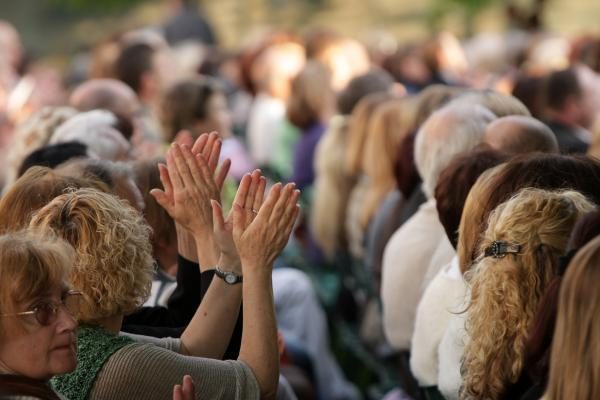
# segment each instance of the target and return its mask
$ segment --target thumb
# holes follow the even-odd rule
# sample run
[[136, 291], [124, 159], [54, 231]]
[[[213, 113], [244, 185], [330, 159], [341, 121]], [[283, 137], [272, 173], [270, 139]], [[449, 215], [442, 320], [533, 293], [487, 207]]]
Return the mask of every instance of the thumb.
[[170, 206], [168, 197], [164, 191], [159, 189], [151, 189], [150, 193], [161, 207], [162, 207], [168, 212], [170, 212]]
[[215, 231], [223, 231], [225, 228], [225, 223], [222, 209], [219, 203], [211, 198], [212, 214], [213, 212], [213, 219]]

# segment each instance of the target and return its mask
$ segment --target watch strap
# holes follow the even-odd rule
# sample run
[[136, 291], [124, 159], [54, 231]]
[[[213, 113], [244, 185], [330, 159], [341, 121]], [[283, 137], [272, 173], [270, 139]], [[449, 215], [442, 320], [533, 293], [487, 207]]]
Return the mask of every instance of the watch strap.
[[217, 265], [215, 268], [215, 273], [218, 277], [222, 279], [228, 284], [232, 285], [243, 282], [243, 277], [232, 272], [225, 271], [221, 270]]

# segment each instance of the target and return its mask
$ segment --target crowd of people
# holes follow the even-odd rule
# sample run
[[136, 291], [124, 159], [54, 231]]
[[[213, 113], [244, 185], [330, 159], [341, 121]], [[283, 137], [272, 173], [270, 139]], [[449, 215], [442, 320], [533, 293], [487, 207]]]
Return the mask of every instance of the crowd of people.
[[600, 232], [600, 36], [568, 37], [546, 32], [509, 31], [499, 34], [482, 34], [462, 40], [444, 31], [421, 41], [367, 44], [321, 27], [301, 34], [273, 30], [248, 38], [233, 51], [221, 48], [203, 15], [181, 4], [165, 24], [118, 33], [73, 57], [67, 69], [60, 72], [28, 56], [15, 26], [0, 20], [0, 142], [2, 195], [0, 199], [0, 399], [211, 399], [420, 400], [449, 399], [596, 400], [600, 394]]

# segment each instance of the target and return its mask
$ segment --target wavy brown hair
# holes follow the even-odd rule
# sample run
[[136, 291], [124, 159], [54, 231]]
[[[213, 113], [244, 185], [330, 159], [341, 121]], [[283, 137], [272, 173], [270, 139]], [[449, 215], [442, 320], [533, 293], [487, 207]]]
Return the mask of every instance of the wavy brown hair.
[[60, 195], [36, 213], [29, 226], [35, 231], [50, 232], [66, 240], [76, 249], [76, 255], [70, 278], [72, 286], [84, 294], [79, 317], [80, 322], [96, 323], [100, 320], [121, 314], [125, 315], [132, 312], [144, 303], [149, 294], [154, 269], [150, 239], [150, 229], [141, 215], [126, 202], [112, 195], [93, 189], [84, 188]]
[[571, 231], [581, 213], [592, 211], [596, 207], [581, 194], [573, 191], [553, 192], [531, 188], [525, 188], [500, 206], [490, 215], [488, 227], [481, 242], [480, 253], [494, 241], [502, 241], [521, 246], [520, 254], [508, 254], [501, 258], [491, 257], [482, 257], [466, 277], [470, 284], [471, 298], [468, 308], [466, 327], [469, 337], [465, 350], [463, 362], [463, 399], [498, 399], [509, 383], [514, 383], [518, 378], [522, 369], [525, 343], [531, 322], [537, 309], [539, 301], [551, 279], [555, 276], [560, 257], [565, 253]]
[[556, 326], [552, 348], [549, 382], [545, 399], [550, 400], [574, 399], [581, 400], [592, 400], [600, 398], [600, 342], [598, 338], [600, 334], [600, 291], [597, 286], [600, 279], [600, 236], [596, 238], [580, 250], [571, 262], [568, 268], [561, 288]]

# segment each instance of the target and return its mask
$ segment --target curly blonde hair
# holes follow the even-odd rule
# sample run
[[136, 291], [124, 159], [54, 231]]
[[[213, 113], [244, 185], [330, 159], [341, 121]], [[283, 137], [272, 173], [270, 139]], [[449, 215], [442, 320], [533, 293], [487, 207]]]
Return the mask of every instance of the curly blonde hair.
[[84, 188], [60, 195], [35, 214], [30, 224], [33, 230], [53, 233], [69, 242], [76, 249], [76, 255], [70, 276], [71, 284], [83, 293], [83, 298], [79, 320], [86, 323], [96, 323], [100, 320], [122, 314], [129, 314], [144, 303], [149, 294], [154, 269], [150, 236], [150, 229], [141, 215], [124, 201], [112, 195], [93, 189]]
[[464, 385], [461, 398], [488, 399], [500, 399], [507, 384], [516, 382], [523, 366], [524, 347], [529, 327], [540, 299], [547, 285], [556, 272], [559, 257], [564, 254], [571, 231], [579, 215], [593, 210], [595, 206], [580, 193], [573, 191], [554, 192], [530, 188], [526, 188], [496, 208], [490, 216], [488, 226], [481, 243], [480, 254], [494, 241], [502, 241], [521, 246], [519, 254], [507, 254], [500, 258], [490, 257], [480, 258], [466, 277], [470, 284], [471, 298], [467, 311], [466, 328], [470, 338], [465, 349], [463, 364]]

